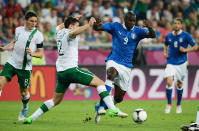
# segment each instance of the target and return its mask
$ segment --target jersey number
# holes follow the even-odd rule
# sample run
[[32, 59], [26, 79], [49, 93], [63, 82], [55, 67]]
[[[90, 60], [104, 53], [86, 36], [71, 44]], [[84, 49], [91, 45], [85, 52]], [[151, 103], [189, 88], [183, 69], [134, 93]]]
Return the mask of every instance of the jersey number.
[[124, 44], [126, 45], [128, 42], [128, 38], [126, 36], [124, 39]]
[[64, 54], [62, 48], [62, 41], [60, 40], [57, 41], [58, 47], [59, 56], [63, 56]]

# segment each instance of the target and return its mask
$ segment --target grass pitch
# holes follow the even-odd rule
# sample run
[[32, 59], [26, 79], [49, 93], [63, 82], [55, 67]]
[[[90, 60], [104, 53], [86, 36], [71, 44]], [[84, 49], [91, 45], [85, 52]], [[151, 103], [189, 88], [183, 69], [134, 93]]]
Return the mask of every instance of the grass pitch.
[[[121, 110], [129, 114], [129, 118], [112, 118], [106, 115], [101, 117], [101, 122], [95, 125], [94, 118], [94, 106], [97, 101], [64, 101], [59, 105], [48, 112], [42, 116], [30, 125], [25, 125], [21, 122], [17, 121], [18, 115], [22, 105], [21, 102], [0, 102], [0, 131], [180, 131], [180, 125], [184, 124], [188, 124], [192, 121], [195, 121], [196, 117], [196, 112], [199, 105], [199, 101], [182, 101], [183, 114], [175, 114], [176, 107], [175, 105], [176, 101], [173, 101], [173, 106], [170, 114], [164, 114], [165, 104], [166, 106], [166, 101], [143, 101], [139, 100], [137, 101], [124, 101], [120, 104], [117, 105]], [[142, 124], [138, 124], [133, 122], [131, 115], [133, 110], [138, 108], [142, 108], [146, 110], [148, 117], [146, 122]], [[34, 112], [43, 102], [31, 102], [29, 111], [28, 116]]]

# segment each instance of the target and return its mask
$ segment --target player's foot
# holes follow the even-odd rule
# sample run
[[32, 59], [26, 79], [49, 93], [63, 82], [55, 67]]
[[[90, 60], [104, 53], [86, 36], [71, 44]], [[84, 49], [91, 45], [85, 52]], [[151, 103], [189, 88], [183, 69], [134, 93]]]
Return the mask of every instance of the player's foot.
[[30, 117], [26, 119], [25, 119], [23, 123], [26, 124], [31, 124], [32, 122], [32, 118]]
[[177, 105], [176, 112], [178, 114], [182, 113], [182, 109], [180, 105], [178, 107]]
[[25, 119], [25, 118], [27, 115], [29, 108], [29, 106], [28, 106], [24, 109], [23, 107], [22, 110], [20, 112], [18, 119], [20, 121], [26, 120]]
[[95, 118], [95, 122], [98, 123], [99, 123], [101, 117], [96, 111]]
[[166, 107], [165, 112], [167, 114], [169, 114], [171, 110], [171, 105], [168, 104]]
[[99, 104], [96, 104], [95, 107], [96, 114], [95, 115], [95, 122], [98, 123], [99, 123], [101, 116], [101, 115], [105, 115], [106, 114], [106, 110], [102, 107], [101, 108]]
[[128, 114], [125, 113], [120, 111], [121, 110], [117, 109], [115, 110], [108, 110], [108, 115], [112, 117], [118, 116], [122, 118], [128, 117]]
[[189, 125], [183, 125], [180, 127], [182, 130], [183, 131], [199, 131], [199, 125], [196, 124], [196, 123], [192, 123], [188, 126]]

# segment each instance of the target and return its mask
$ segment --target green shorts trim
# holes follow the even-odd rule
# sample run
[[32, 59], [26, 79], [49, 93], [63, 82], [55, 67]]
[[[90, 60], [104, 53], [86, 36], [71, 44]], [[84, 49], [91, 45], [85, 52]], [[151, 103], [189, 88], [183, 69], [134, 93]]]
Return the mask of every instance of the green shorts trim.
[[18, 81], [20, 88], [28, 88], [30, 85], [30, 79], [32, 71], [30, 70], [25, 70], [17, 69], [7, 62], [0, 73], [0, 76], [5, 76], [9, 82], [10, 80], [11, 82], [12, 76], [13, 78], [16, 74], [18, 78]]
[[65, 92], [68, 88], [71, 83], [77, 83], [85, 85], [90, 85], [91, 82], [94, 76], [94, 74], [86, 70], [82, 69], [78, 67], [73, 67], [75, 68], [71, 68], [61, 72], [57, 72], [57, 85], [55, 91], [57, 93], [65, 93]]

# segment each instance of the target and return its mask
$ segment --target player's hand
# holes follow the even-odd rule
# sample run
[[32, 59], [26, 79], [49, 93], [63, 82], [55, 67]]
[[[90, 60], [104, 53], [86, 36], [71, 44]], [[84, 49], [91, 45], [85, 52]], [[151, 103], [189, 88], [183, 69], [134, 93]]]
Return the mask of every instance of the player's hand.
[[96, 21], [97, 20], [93, 17], [91, 17], [89, 21], [89, 25], [92, 26], [93, 26]]
[[3, 51], [4, 49], [1, 45], [0, 47], [0, 51]]
[[28, 55], [32, 56], [32, 52], [30, 48], [26, 48], [27, 54], [30, 54]]
[[164, 53], [164, 56], [167, 60], [168, 56], [168, 53]]
[[152, 23], [148, 20], [144, 20], [144, 27], [152, 27], [151, 24]]
[[180, 52], [184, 52], [183, 53], [187, 52], [186, 49], [181, 46], [179, 48]]

